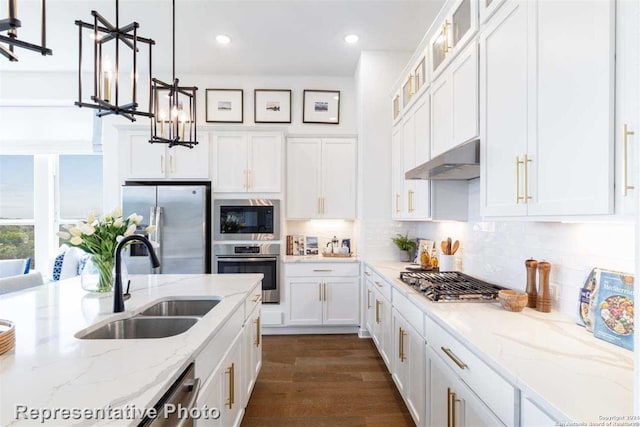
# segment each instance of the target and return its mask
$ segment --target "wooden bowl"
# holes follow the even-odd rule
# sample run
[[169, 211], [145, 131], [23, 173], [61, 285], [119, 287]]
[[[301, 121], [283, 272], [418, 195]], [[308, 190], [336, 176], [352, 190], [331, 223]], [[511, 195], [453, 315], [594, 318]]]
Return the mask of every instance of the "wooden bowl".
[[0, 319], [0, 355], [12, 350], [15, 345], [15, 327], [14, 323], [7, 320]]
[[522, 311], [527, 304], [528, 300], [528, 294], [524, 292], [521, 292], [513, 290], [499, 290], [498, 297], [500, 302], [502, 306], [505, 310], [514, 312], [518, 312]]

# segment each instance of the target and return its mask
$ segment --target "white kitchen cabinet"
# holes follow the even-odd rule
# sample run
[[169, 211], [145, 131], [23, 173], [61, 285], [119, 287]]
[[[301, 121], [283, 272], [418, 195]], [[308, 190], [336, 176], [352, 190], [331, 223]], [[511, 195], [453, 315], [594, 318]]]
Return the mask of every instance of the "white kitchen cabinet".
[[364, 279], [364, 283], [365, 287], [365, 300], [363, 306], [364, 311], [365, 309], [365, 326], [367, 330], [373, 339], [373, 328], [375, 320], [374, 298], [375, 296], [373, 287], [373, 283], [369, 280]]
[[391, 150], [391, 157], [392, 167], [391, 171], [392, 175], [392, 219], [402, 219], [405, 217], [404, 200], [404, 185], [405, 181], [404, 177], [403, 158], [403, 150], [402, 139], [403, 131], [402, 126], [398, 125], [393, 127], [392, 131]]
[[243, 327], [243, 334], [244, 338], [243, 347], [243, 380], [244, 388], [243, 390], [244, 402], [243, 406], [246, 407], [256, 382], [256, 380], [262, 365], [262, 343], [261, 320], [261, 305], [259, 301], [247, 318]]
[[152, 144], [148, 142], [149, 138], [147, 134], [137, 133], [125, 133], [127, 151], [120, 159], [125, 170], [123, 175], [124, 179], [155, 179], [159, 180], [166, 179], [209, 179], [209, 151], [208, 134], [204, 133], [198, 135], [199, 144], [192, 149], [177, 146], [170, 148], [165, 144]]
[[640, 137], [640, 35], [637, 30], [640, 13], [640, 3], [627, 1], [616, 2], [616, 118], [615, 132], [616, 184], [616, 214], [633, 218], [635, 213], [638, 194], [640, 190], [639, 181], [640, 149], [639, 145]]
[[244, 401], [242, 375], [242, 333], [238, 333], [230, 347], [225, 357], [205, 382], [201, 389], [196, 402], [198, 407], [218, 408], [220, 412], [220, 419], [205, 418], [199, 419], [196, 423], [198, 427], [206, 426], [211, 427], [234, 427], [239, 426], [244, 412]]
[[559, 425], [560, 423], [554, 419], [545, 412], [535, 403], [531, 399], [522, 394], [520, 410], [521, 408], [521, 427], [542, 427]]
[[613, 22], [614, 3], [608, 2], [585, 2], [578, 7], [566, 2], [516, 2], [506, 3], [481, 32], [481, 132], [483, 144], [481, 159], [481, 192], [482, 214], [486, 216], [548, 216], [606, 214], [613, 212]]
[[346, 263], [312, 263], [302, 264], [292, 263], [285, 266], [286, 301], [288, 302], [288, 324], [293, 325], [358, 325], [360, 320], [360, 302], [359, 269], [356, 264]]
[[431, 59], [433, 76], [437, 77], [458, 54], [477, 32], [478, 28], [478, 0], [458, 0], [451, 3], [444, 20], [440, 24], [438, 29], [432, 37], [429, 45], [429, 49], [431, 53]]
[[263, 133], [253, 132], [215, 132], [213, 141], [214, 159], [213, 192], [232, 193], [246, 192], [257, 193], [281, 192], [282, 158], [282, 134], [278, 132]]
[[357, 325], [359, 321], [359, 280], [355, 278], [345, 278], [301, 279], [286, 279], [289, 305], [289, 324], [294, 325]]
[[506, 0], [479, 0], [479, 8], [480, 24], [485, 24], [504, 2]]
[[426, 390], [425, 352], [426, 348], [424, 339], [394, 307], [392, 314], [394, 345], [392, 377], [416, 425], [420, 426], [425, 424], [425, 407], [427, 399]]
[[349, 138], [290, 138], [287, 145], [287, 219], [356, 219], [356, 173], [357, 169], [356, 146], [356, 140]]
[[432, 84], [431, 95], [431, 148], [432, 158], [462, 143], [477, 137], [479, 133], [478, 118], [478, 53], [477, 44], [473, 42], [461, 52], [458, 56]]
[[380, 290], [377, 283], [374, 283], [374, 293], [373, 297], [374, 315], [373, 336], [380, 355], [390, 371], [392, 370], [393, 344], [392, 315], [392, 308], [390, 300], [385, 297]]
[[429, 367], [430, 425], [437, 426], [476, 427], [495, 427], [504, 425], [466, 384], [460, 380], [433, 350], [429, 347], [428, 351], [429, 357], [428, 363]]

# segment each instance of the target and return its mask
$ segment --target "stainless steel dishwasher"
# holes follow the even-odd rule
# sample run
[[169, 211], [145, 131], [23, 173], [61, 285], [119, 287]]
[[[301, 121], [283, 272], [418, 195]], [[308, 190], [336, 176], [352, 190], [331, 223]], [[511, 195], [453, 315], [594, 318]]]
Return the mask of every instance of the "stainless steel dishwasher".
[[201, 383], [200, 379], [195, 379], [195, 366], [192, 362], [155, 406], [157, 411], [158, 417], [154, 419], [146, 418], [138, 426], [151, 427], [194, 427], [194, 421], [191, 417], [180, 418], [178, 410], [171, 413], [165, 418], [165, 405], [172, 405], [178, 407], [187, 408], [187, 412], [195, 406]]

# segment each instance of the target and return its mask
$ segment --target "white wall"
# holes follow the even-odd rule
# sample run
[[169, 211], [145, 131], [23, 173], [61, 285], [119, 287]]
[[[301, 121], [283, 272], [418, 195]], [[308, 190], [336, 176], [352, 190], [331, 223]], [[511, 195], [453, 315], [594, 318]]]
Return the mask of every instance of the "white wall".
[[394, 83], [412, 52], [384, 51], [363, 51], [355, 75], [358, 118], [359, 150], [358, 205], [358, 229], [360, 244], [360, 254], [370, 260], [392, 259], [397, 256], [397, 250], [390, 239], [393, 235], [404, 231], [405, 227], [402, 223], [391, 221], [391, 159], [391, 97], [388, 90]]
[[415, 232], [418, 237], [434, 239], [438, 242], [450, 237], [461, 242], [460, 256], [464, 272], [509, 288], [526, 290], [526, 270], [524, 264], [526, 259], [533, 258], [539, 261], [546, 260], [552, 264], [550, 282], [558, 287], [558, 300], [553, 302], [553, 307], [571, 316], [577, 316], [579, 291], [591, 269], [597, 267], [633, 273], [635, 252], [634, 223], [573, 223], [506, 221], [483, 221], [479, 216], [479, 181], [475, 180], [470, 182], [469, 210], [470, 214], [469, 222], [448, 222], [418, 223]]

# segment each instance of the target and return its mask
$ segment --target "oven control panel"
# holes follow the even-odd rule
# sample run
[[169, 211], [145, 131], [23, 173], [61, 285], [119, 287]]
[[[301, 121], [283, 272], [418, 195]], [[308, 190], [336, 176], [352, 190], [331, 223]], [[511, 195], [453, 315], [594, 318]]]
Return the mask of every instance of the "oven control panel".
[[253, 245], [251, 246], [234, 246], [234, 254], [259, 254], [261, 253], [260, 246]]

